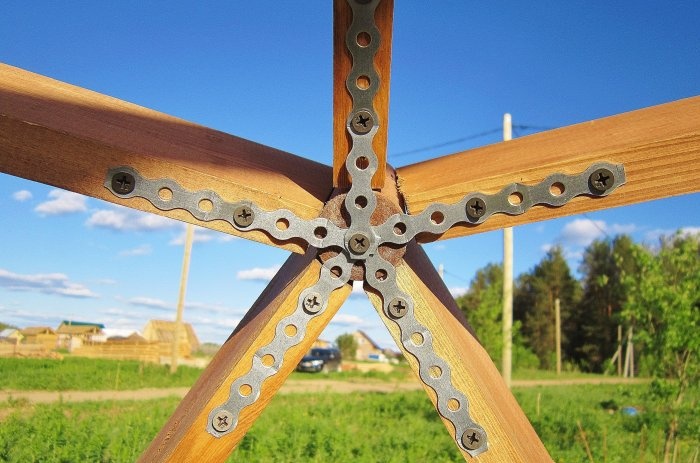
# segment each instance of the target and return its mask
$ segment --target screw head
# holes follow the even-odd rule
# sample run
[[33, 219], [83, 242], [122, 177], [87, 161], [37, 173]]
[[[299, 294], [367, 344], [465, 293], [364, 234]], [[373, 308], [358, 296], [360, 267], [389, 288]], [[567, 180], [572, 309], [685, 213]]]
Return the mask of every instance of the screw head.
[[111, 184], [112, 190], [116, 193], [121, 195], [125, 195], [131, 193], [135, 188], [135, 178], [130, 172], [116, 172], [112, 177]]
[[461, 442], [464, 448], [471, 451], [476, 450], [483, 446], [484, 442], [483, 432], [479, 429], [471, 427], [465, 430], [461, 437]]
[[401, 318], [406, 315], [408, 309], [408, 305], [405, 299], [400, 297], [396, 297], [390, 301], [388, 308], [389, 315], [394, 318]]
[[303, 302], [304, 309], [309, 313], [314, 314], [318, 313], [321, 309], [323, 305], [323, 299], [321, 295], [317, 292], [309, 292], [304, 299]]
[[605, 168], [601, 168], [596, 170], [590, 175], [589, 180], [589, 184], [593, 191], [598, 194], [601, 194], [613, 187], [614, 181], [614, 176], [613, 172]]
[[480, 198], [476, 197], [469, 200], [466, 205], [466, 213], [468, 217], [474, 220], [478, 219], [484, 215], [486, 211], [486, 207], [485, 202]]
[[374, 120], [372, 115], [369, 111], [363, 110], [359, 110], [353, 117], [351, 121], [351, 127], [354, 132], [361, 135], [367, 133], [371, 130], [374, 125]]
[[243, 228], [247, 227], [251, 225], [254, 219], [254, 212], [250, 207], [246, 206], [240, 206], [235, 209], [233, 213], [233, 217], [234, 223], [238, 226]]
[[216, 431], [220, 432], [224, 432], [229, 430], [233, 425], [233, 417], [232, 413], [227, 410], [222, 409], [217, 412], [212, 419], [212, 426]]
[[355, 233], [349, 238], [348, 246], [351, 251], [356, 254], [361, 254], [366, 253], [370, 246], [370, 239], [365, 234], [361, 233]]

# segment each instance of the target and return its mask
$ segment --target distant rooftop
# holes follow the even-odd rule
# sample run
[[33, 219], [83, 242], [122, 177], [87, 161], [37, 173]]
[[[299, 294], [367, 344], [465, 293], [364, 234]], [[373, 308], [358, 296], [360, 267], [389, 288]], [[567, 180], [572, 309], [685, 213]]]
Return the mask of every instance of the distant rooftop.
[[105, 328], [104, 324], [90, 322], [86, 322], [69, 320], [64, 320], [60, 323], [64, 325], [77, 326], [95, 326], [101, 328], [99, 329], [103, 329]]

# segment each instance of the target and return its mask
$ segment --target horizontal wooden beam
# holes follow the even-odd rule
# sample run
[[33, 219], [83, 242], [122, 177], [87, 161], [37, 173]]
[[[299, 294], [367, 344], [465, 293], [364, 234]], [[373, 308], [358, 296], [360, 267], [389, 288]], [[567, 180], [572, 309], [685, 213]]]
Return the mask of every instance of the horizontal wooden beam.
[[[420, 246], [409, 244], [404, 263], [396, 268], [398, 286], [413, 298], [416, 317], [432, 334], [435, 353], [450, 365], [452, 384], [468, 397], [470, 417], [483, 427], [488, 436], [489, 448], [475, 459], [484, 463], [518, 462], [523, 463], [552, 461], [541, 441], [484, 349], [471, 332], [460, 310], [431, 263]], [[419, 365], [414, 357], [403, 349], [398, 325], [384, 314], [380, 296], [370, 290], [368, 296], [413, 370], [418, 377]], [[453, 438], [455, 430], [451, 423], [443, 418], [444, 423]], [[430, 387], [424, 386], [431, 400], [436, 403], [435, 393]], [[465, 459], [472, 461], [468, 454], [462, 452]]]
[[[79, 193], [277, 246], [270, 237], [260, 232], [239, 233], [226, 222], [200, 222], [183, 210], [160, 211], [143, 199], [122, 200], [114, 196], [103, 186], [108, 169], [119, 166], [131, 166], [148, 178], [171, 178], [189, 190], [213, 189], [227, 201], [251, 200], [264, 209], [288, 208], [303, 218], [316, 218], [331, 191], [332, 168], [312, 161], [113, 98], [0, 63], [0, 171]], [[306, 247], [299, 243], [285, 243], [279, 247], [302, 253]]]
[[[346, 120], [353, 107], [352, 99], [346, 85], [346, 79], [352, 67], [352, 58], [346, 46], [346, 34], [352, 22], [352, 10], [347, 0], [334, 0], [334, 33], [333, 43], [334, 49], [333, 102], [334, 106], [333, 133], [334, 146], [333, 155], [333, 172], [334, 186], [341, 188], [349, 188], [350, 180], [344, 164], [351, 147], [351, 141], [346, 129]], [[375, 56], [374, 65], [380, 79], [379, 88], [374, 98], [374, 109], [379, 118], [379, 128], [373, 140], [373, 147], [378, 159], [378, 168], [372, 180], [372, 186], [377, 189], [383, 187], [387, 152], [389, 95], [394, 0], [381, 0], [375, 11], [375, 22], [381, 37], [379, 48]]]
[[460, 225], [439, 236], [422, 236], [419, 240], [428, 241], [466, 235], [543, 220], [700, 191], [700, 96], [686, 99], [554, 130], [447, 156], [397, 169], [399, 188], [410, 212], [415, 215], [434, 202], [455, 203], [471, 192], [495, 193], [512, 182], [537, 183], [556, 171], [571, 174], [582, 172], [593, 163], [603, 161], [624, 164], [627, 183], [605, 198], [579, 197], [559, 209], [537, 206], [520, 216], [495, 215], [479, 226]]
[[305, 255], [292, 255], [284, 265], [215, 356], [166, 424], [139, 460], [144, 463], [169, 462], [196, 462], [212, 463], [225, 461], [273, 397], [351, 292], [351, 285], [347, 284], [332, 293], [326, 310], [310, 321], [303, 341], [287, 351], [279, 371], [264, 381], [257, 401], [242, 410], [236, 428], [228, 434], [218, 438], [211, 435], [206, 431], [209, 413], [228, 399], [231, 384], [250, 370], [254, 354], [273, 339], [278, 322], [296, 309], [300, 293], [318, 281], [321, 264], [315, 258], [315, 252], [310, 252]]

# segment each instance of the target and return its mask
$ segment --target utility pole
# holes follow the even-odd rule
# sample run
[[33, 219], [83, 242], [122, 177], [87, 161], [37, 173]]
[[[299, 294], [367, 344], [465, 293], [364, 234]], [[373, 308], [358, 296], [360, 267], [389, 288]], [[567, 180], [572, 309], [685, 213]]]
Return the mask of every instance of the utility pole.
[[170, 373], [173, 374], [177, 372], [178, 355], [180, 336], [183, 327], [182, 324], [184, 305], [190, 260], [194, 231], [194, 226], [188, 222], [186, 228], [183, 261], [180, 284], [176, 318], [173, 334], [172, 351], [172, 357], [170, 367]]
[[560, 299], [557, 297], [555, 300], [555, 333], [556, 355], [556, 374], [559, 375], [561, 374], [561, 367], [562, 363], [561, 352], [561, 322], [560, 303]]
[[[511, 227], [503, 228], [503, 309], [502, 317], [503, 321], [502, 332], [502, 376], [509, 389], [511, 387], [512, 359], [512, 333], [513, 311], [513, 230]], [[512, 121], [510, 113], [505, 113], [503, 120], [503, 140], [508, 141], [512, 139]]]

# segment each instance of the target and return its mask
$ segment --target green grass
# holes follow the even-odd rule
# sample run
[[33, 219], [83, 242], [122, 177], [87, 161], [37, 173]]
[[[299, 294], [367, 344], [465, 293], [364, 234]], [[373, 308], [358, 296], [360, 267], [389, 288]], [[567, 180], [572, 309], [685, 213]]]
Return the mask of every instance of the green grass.
[[0, 390], [47, 390], [54, 391], [77, 390], [124, 390], [151, 387], [161, 388], [191, 386], [203, 371], [196, 368], [181, 366], [175, 375], [170, 375], [168, 366], [134, 361], [122, 361], [99, 359], [92, 359], [66, 356], [63, 360], [43, 359], [0, 358]]
[[[331, 461], [354, 462], [451, 462], [463, 461], [424, 393], [418, 391], [405, 393], [299, 394], [276, 396], [228, 461], [234, 462], [322, 462]], [[0, 409], [0, 462], [133, 462], [161, 427], [177, 404], [177, 398], [140, 402], [116, 402], [34, 405], [19, 401]], [[647, 401], [644, 385], [546, 387], [516, 390], [515, 393], [556, 462], [588, 462], [577, 424], [580, 420], [596, 462], [656, 462], [663, 446], [663, 422], [652, 410], [656, 405]], [[700, 445], [700, 418], [691, 415], [682, 417], [679, 462], [689, 462]], [[622, 406], [634, 405], [643, 412], [635, 417], [607, 411], [601, 404]], [[688, 400], [698, 401], [700, 394], [695, 390]], [[537, 399], [540, 395], [540, 412], [537, 416]]]

